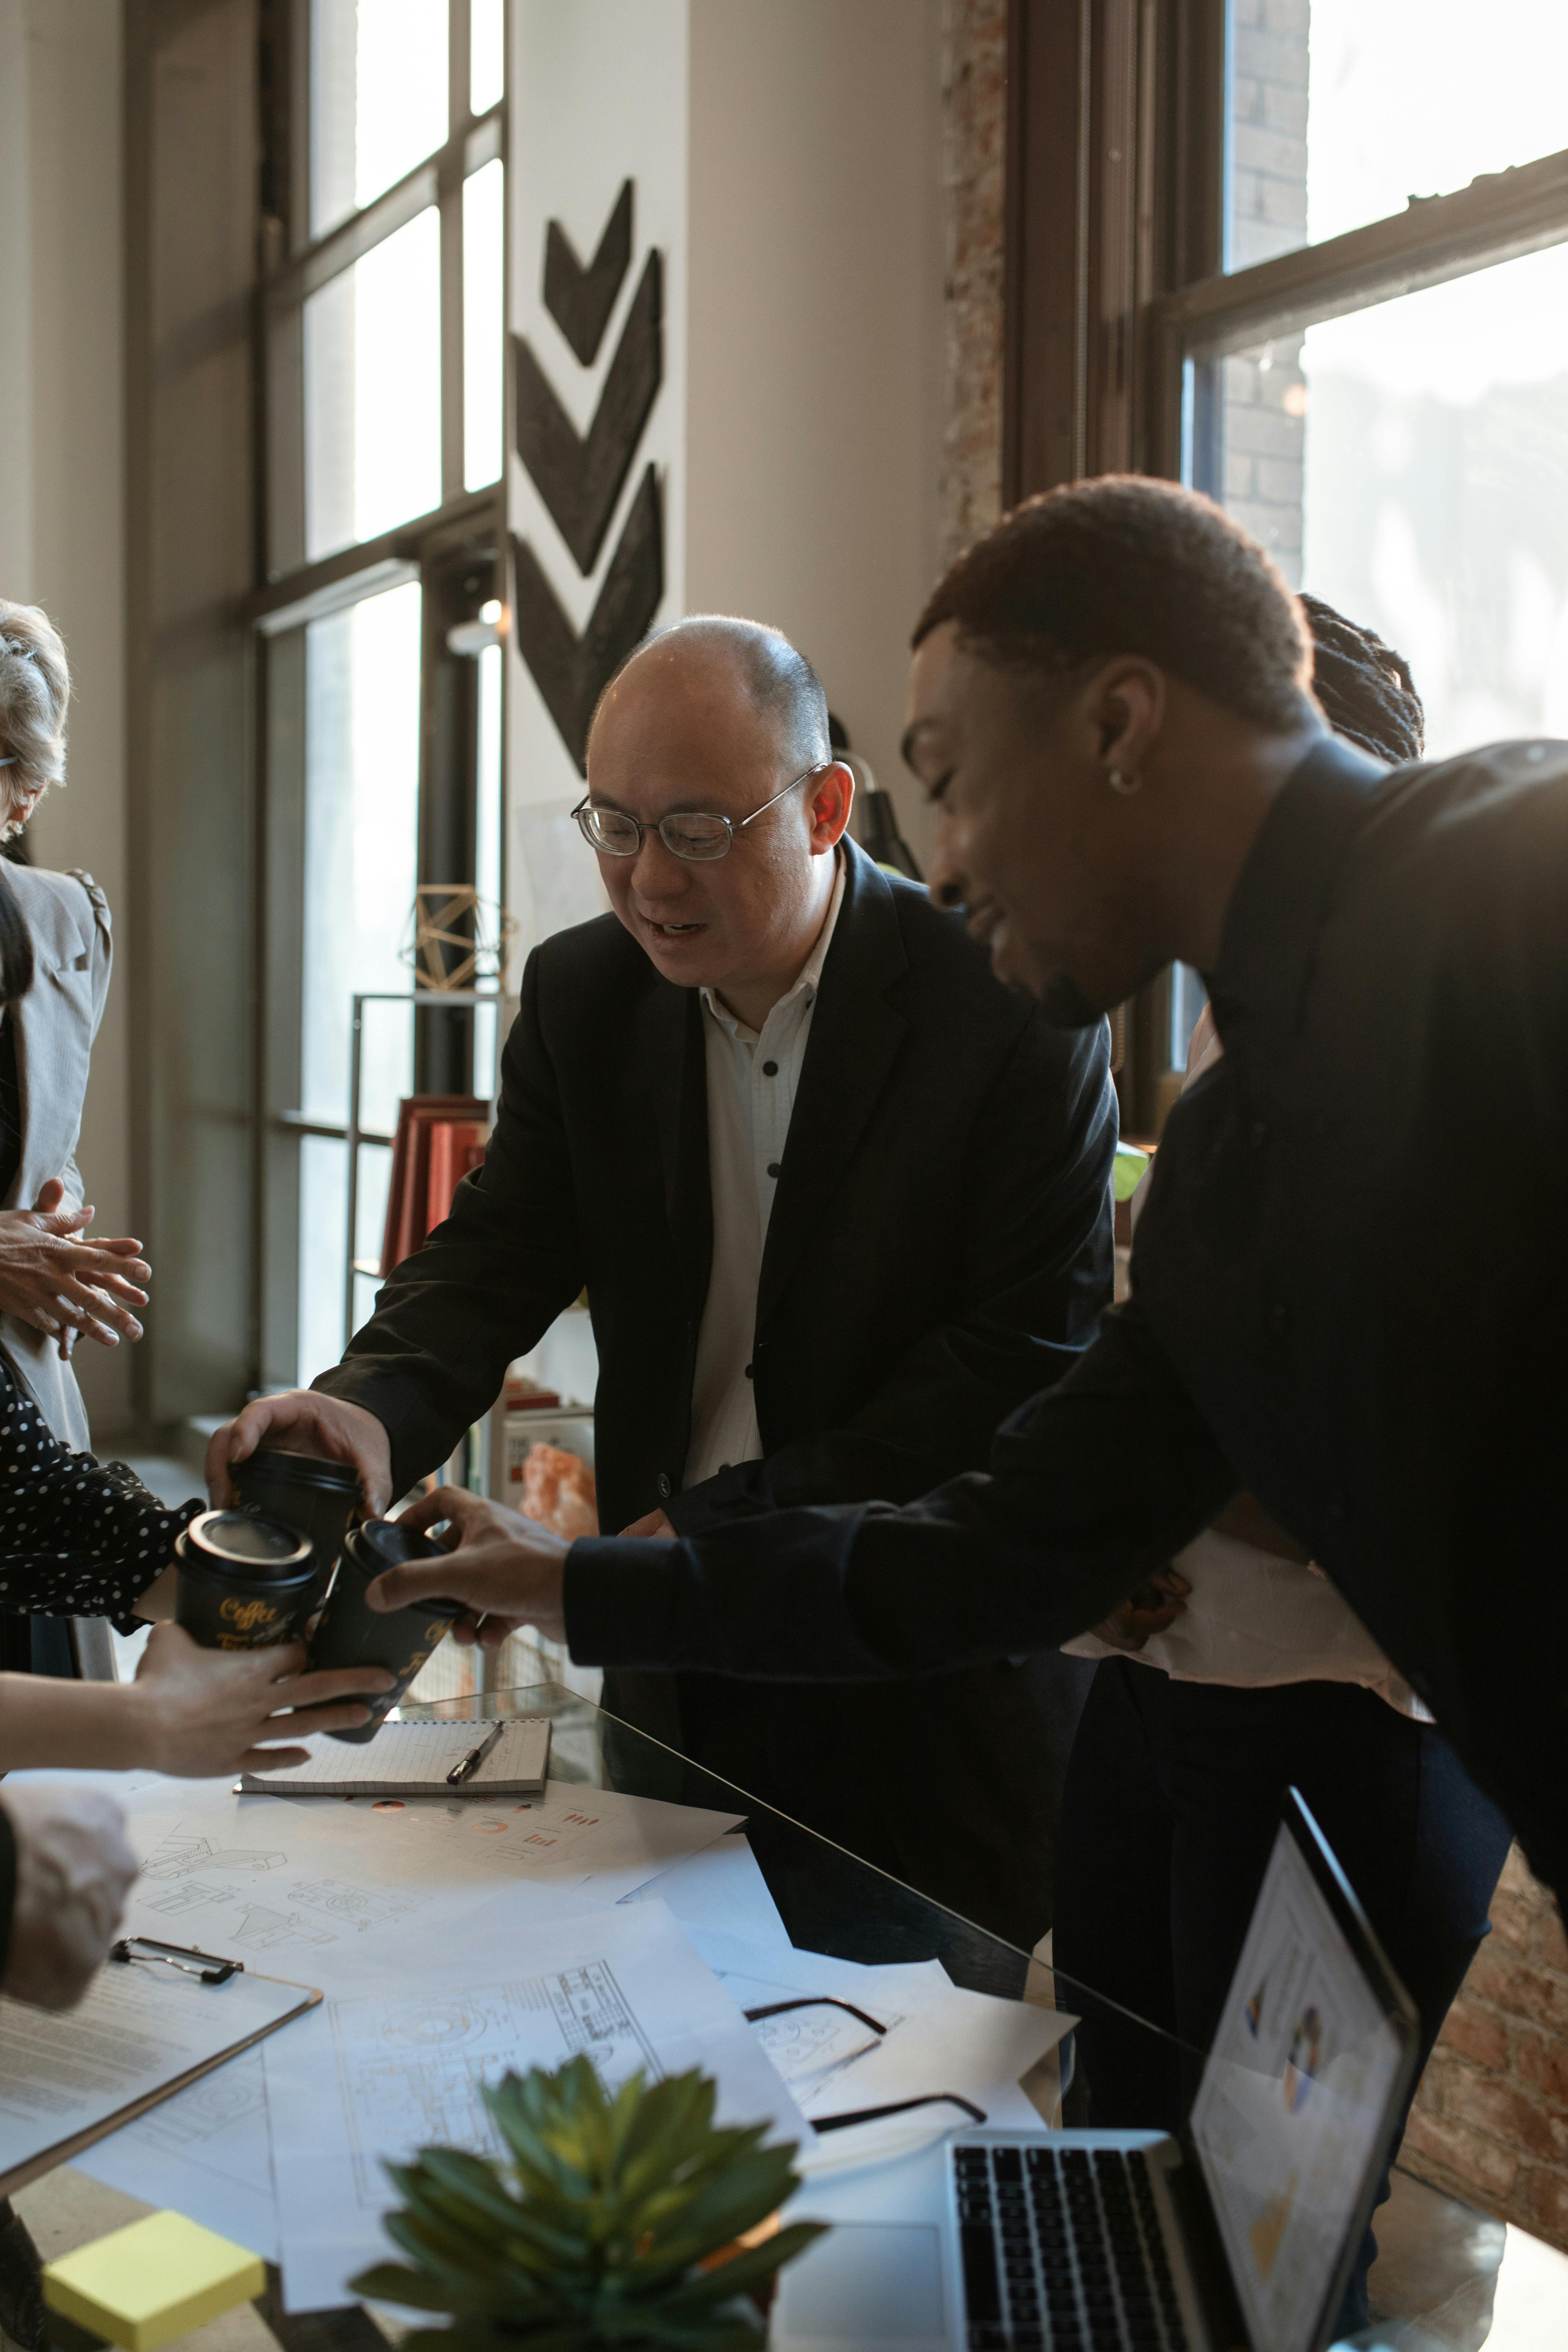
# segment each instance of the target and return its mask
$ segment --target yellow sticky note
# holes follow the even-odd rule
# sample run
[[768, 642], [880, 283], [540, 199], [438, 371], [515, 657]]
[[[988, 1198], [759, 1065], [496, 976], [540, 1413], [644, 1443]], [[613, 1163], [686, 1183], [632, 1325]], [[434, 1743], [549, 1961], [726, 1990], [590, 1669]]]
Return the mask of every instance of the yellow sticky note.
[[150, 2352], [265, 2291], [266, 2269], [261, 2258], [175, 2212], [163, 2210], [111, 2232], [45, 2266], [43, 2280], [46, 2305], [88, 2330], [133, 2352]]

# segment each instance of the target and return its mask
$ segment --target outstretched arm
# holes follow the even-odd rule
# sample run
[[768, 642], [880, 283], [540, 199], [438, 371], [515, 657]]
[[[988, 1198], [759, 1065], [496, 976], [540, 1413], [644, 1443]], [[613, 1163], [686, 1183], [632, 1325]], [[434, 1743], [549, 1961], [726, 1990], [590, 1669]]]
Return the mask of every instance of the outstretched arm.
[[648, 1668], [688, 1668], [774, 1679], [865, 1680], [953, 1669], [981, 1660], [1053, 1647], [1098, 1622], [1215, 1516], [1237, 1488], [1236, 1477], [1137, 1307], [1108, 1315], [1096, 1343], [1058, 1386], [1021, 1412], [996, 1434], [990, 1475], [970, 1475], [901, 1509], [881, 1504], [802, 1509], [680, 1540], [585, 1539], [571, 1547], [493, 1506], [446, 1488], [414, 1507], [411, 1525], [452, 1519], [458, 1540], [446, 1560], [388, 1571], [372, 1589], [377, 1606], [400, 1606], [437, 1591], [466, 1601], [472, 1612], [564, 1633], [578, 1662]]

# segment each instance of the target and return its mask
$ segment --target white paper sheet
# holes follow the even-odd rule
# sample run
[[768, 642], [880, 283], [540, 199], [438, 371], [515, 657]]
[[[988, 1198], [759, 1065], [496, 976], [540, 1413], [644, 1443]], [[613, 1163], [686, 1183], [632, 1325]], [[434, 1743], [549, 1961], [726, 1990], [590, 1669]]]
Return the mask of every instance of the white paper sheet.
[[510, 1889], [520, 1916], [569, 1916], [616, 1902], [733, 1826], [735, 1816], [553, 1783], [540, 1800], [355, 1801], [236, 1797], [228, 1787], [202, 1782], [185, 1803], [185, 1784], [165, 1780], [139, 1791], [128, 1803], [128, 1833], [143, 1868], [126, 1909], [130, 1927], [333, 1990], [379, 1948], [400, 1953], [409, 1936], [454, 1926], [502, 1888]]
[[[692, 1939], [742, 2011], [805, 1995], [827, 1995], [856, 2005], [886, 2029], [879, 2037], [841, 2009], [813, 2007], [759, 2021], [753, 2028], [806, 2116], [816, 2118], [940, 2092], [955, 2093], [979, 2105], [991, 2126], [1037, 2129], [1044, 2119], [1021, 2086], [1021, 2079], [1071, 2028], [1071, 2016], [954, 1986], [938, 1962], [868, 1966], [797, 1951], [785, 1954], [696, 1927]], [[858, 2164], [964, 2126], [963, 2112], [950, 2105], [933, 2105], [824, 2137], [803, 2160], [816, 2171]]]
[[356, 1992], [337, 1994], [266, 2067], [287, 2308], [302, 2312], [343, 2303], [351, 2273], [393, 2252], [378, 2221], [396, 2200], [381, 2167], [434, 2143], [500, 2152], [479, 2092], [510, 2068], [558, 2064], [584, 2049], [612, 2087], [637, 2069], [668, 2074], [700, 2064], [718, 2078], [720, 2120], [749, 2124], [766, 2121], [798, 2144], [810, 2137], [792, 2100], [733, 2004], [665, 1908], [656, 1903], [595, 1912], [517, 1931], [514, 1906], [500, 1899], [468, 1921], [459, 1948], [426, 1938], [405, 1948], [400, 1967], [376, 1954]]
[[663, 1900], [682, 1926], [728, 1932], [755, 1944], [788, 1951], [791, 1948], [787, 1932], [744, 1832], [732, 1831], [622, 1899], [629, 1904], [652, 1899]]
[[183, 1814], [142, 1806], [132, 1813], [128, 1829], [142, 1867], [126, 1905], [129, 1929], [242, 1960], [247, 1968], [292, 1976], [324, 1990], [356, 1979], [369, 1951], [397, 1951], [410, 1934], [455, 1924], [495, 1892], [494, 1879], [477, 1871], [465, 1885], [389, 1873], [376, 1846], [339, 1825], [346, 1808], [294, 1806], [277, 1800], [226, 1797]]
[[72, 2160], [75, 2168], [115, 2189], [185, 2215], [269, 2261], [277, 2262], [279, 2252], [261, 2049], [258, 2047], [237, 2057]]
[[[341, 1837], [364, 1840], [364, 1848], [399, 1856], [398, 1874], [436, 1885], [504, 1881], [566, 1892], [585, 1891], [591, 1903], [613, 1905], [740, 1823], [741, 1816], [552, 1780], [542, 1798], [481, 1804], [470, 1800], [357, 1800], [334, 1810]], [[320, 1803], [302, 1798], [289, 1811], [321, 1811]]]

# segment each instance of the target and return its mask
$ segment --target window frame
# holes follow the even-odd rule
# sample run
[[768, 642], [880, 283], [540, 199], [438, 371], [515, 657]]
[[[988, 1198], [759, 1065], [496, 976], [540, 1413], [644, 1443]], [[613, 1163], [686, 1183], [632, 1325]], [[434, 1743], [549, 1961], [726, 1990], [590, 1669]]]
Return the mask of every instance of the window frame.
[[[1183, 479], [1194, 369], [1265, 341], [1568, 241], [1568, 150], [1479, 178], [1458, 191], [1411, 202], [1404, 212], [1231, 272], [1224, 269], [1229, 136], [1229, 10], [1226, 0], [1009, 0], [1003, 390], [1003, 506], [1081, 476], [1124, 470]], [[1122, 1123], [1131, 1133], [1156, 1136], [1182, 1080], [1170, 1060], [1170, 976], [1163, 975], [1119, 1013]]]
[[[257, 709], [257, 963], [255, 1316], [260, 1386], [294, 1386], [298, 1375], [300, 1146], [308, 1136], [349, 1144], [348, 1103], [341, 1124], [306, 1114], [300, 1103], [305, 768], [305, 633], [309, 623], [416, 578], [424, 592], [420, 686], [418, 877], [422, 883], [472, 879], [429, 866], [457, 851], [473, 867], [473, 714], [467, 679], [454, 692], [446, 628], [491, 597], [505, 601], [505, 480], [511, 414], [507, 383], [500, 471], [479, 491], [465, 488], [464, 191], [468, 179], [494, 159], [507, 164], [507, 96], [478, 117], [470, 112], [469, 0], [448, 0], [448, 114], [447, 141], [383, 193], [318, 237], [310, 236], [310, 0], [272, 0], [263, 28], [263, 224], [255, 311], [258, 573], [243, 614], [254, 646]], [[441, 504], [374, 537], [313, 560], [307, 558], [303, 318], [306, 300], [434, 204], [439, 212]], [[473, 1035], [472, 1013], [454, 1007], [417, 1014], [415, 1087], [448, 1076]], [[452, 605], [454, 576], [464, 571], [487, 574], [467, 614]], [[510, 220], [503, 239], [503, 272], [510, 265]]]

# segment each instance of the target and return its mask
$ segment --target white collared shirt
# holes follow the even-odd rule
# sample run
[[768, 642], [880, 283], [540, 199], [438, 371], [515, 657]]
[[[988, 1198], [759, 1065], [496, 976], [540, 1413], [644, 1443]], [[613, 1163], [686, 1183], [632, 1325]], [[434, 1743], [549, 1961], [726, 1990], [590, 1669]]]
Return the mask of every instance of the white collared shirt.
[[708, 987], [700, 990], [705, 1045], [712, 1244], [710, 1273], [697, 1349], [691, 1403], [691, 1436], [682, 1484], [687, 1488], [735, 1464], [761, 1458], [763, 1453], [751, 1370], [759, 1278], [776, 1185], [806, 1049], [818, 987], [843, 899], [845, 861], [840, 856], [828, 910], [812, 952], [790, 991], [770, 1010], [760, 1034], [743, 1025]]

